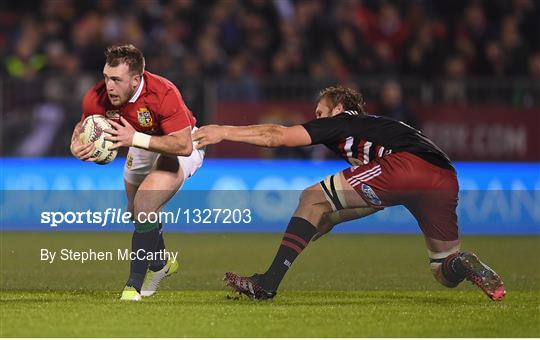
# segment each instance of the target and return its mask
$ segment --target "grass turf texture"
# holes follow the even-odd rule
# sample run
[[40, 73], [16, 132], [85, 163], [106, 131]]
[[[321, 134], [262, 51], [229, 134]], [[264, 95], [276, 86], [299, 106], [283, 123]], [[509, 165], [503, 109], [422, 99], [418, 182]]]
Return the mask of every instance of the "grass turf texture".
[[508, 294], [504, 302], [492, 302], [467, 281], [455, 289], [446, 289], [434, 281], [428, 269], [425, 247], [421, 236], [377, 235], [330, 235], [310, 245], [304, 252], [285, 279], [275, 300], [270, 302], [254, 302], [246, 299], [234, 300], [225, 298], [232, 293], [223, 287], [221, 280], [224, 272], [230, 270], [245, 274], [264, 271], [272, 259], [281, 238], [279, 234], [168, 234], [165, 239], [169, 250], [180, 250], [181, 266], [179, 274], [165, 280], [158, 294], [139, 303], [117, 301], [127, 276], [129, 263], [120, 261], [88, 262], [84, 264], [62, 261], [49, 264], [39, 261], [39, 249], [110, 250], [129, 247], [130, 234], [125, 233], [1, 232], [1, 312], [0, 336], [6, 337], [299, 337], [540, 337], [540, 237], [465, 237], [461, 248], [475, 251], [501, 275], [506, 283]]

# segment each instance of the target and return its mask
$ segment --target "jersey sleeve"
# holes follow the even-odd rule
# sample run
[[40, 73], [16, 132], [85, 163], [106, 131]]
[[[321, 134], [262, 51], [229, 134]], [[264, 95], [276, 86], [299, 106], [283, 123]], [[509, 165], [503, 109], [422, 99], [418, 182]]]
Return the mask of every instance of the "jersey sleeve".
[[347, 132], [345, 121], [341, 117], [335, 116], [336, 117], [323, 118], [315, 119], [303, 124], [302, 125], [307, 131], [311, 138], [311, 145], [320, 144], [329, 144], [337, 140], [346, 136]]
[[178, 90], [174, 89], [170, 89], [166, 94], [163, 100], [158, 113], [160, 118], [159, 124], [164, 134], [169, 134], [173, 132], [181, 130], [187, 127], [191, 126], [191, 118], [192, 114], [185, 104]]
[[95, 111], [96, 111], [95, 108], [97, 99], [94, 90], [94, 88], [91, 88], [85, 95], [83, 98], [81, 107], [82, 111], [81, 121], [82, 121], [87, 117], [93, 114], [91, 113]]
[[86, 117], [97, 114], [101, 115], [105, 115], [105, 110], [104, 106], [100, 102], [100, 98], [98, 92], [102, 85], [100, 82], [86, 92], [85, 96], [83, 98], [81, 106], [82, 112], [81, 121], [83, 121]]

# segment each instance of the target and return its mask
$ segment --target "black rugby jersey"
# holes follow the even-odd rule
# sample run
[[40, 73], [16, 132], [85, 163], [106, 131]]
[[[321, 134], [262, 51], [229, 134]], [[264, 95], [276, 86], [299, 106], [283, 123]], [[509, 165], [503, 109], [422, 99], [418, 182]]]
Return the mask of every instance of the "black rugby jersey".
[[453, 170], [449, 157], [429, 139], [419, 131], [399, 121], [384, 117], [359, 114], [355, 111], [346, 111], [332, 117], [316, 119], [302, 124], [309, 134], [313, 144], [323, 144], [343, 158], [352, 165], [366, 164], [372, 160], [392, 153], [403, 152], [409, 152], [439, 167]]

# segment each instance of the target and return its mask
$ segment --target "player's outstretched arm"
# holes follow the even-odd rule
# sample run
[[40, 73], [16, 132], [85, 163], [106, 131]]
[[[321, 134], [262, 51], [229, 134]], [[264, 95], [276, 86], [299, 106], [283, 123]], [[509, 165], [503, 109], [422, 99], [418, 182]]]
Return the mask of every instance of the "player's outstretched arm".
[[85, 144], [81, 143], [80, 138], [80, 134], [81, 122], [78, 122], [74, 128], [71, 140], [70, 149], [73, 156], [83, 161], [87, 161], [92, 162], [97, 159], [91, 157], [95, 150], [95, 146], [94, 143], [89, 143]]
[[193, 148], [191, 136], [191, 127], [187, 127], [181, 130], [173, 132], [164, 136], [152, 136], [137, 132], [122, 116], [119, 123], [109, 120], [112, 128], [104, 131], [110, 134], [106, 139], [114, 142], [113, 146], [109, 149], [116, 149], [120, 147], [129, 147], [133, 146], [164, 154], [180, 156], [189, 156], [192, 152]]
[[198, 142], [198, 148], [202, 148], [208, 145], [216, 144], [224, 140], [237, 142], [241, 142], [264, 147], [291, 147], [306, 146], [311, 144], [311, 138], [305, 128], [301, 125], [297, 125], [290, 127], [272, 124], [260, 124], [262, 125], [238, 126], [230, 126], [210, 125], [199, 128], [193, 135], [193, 139]]

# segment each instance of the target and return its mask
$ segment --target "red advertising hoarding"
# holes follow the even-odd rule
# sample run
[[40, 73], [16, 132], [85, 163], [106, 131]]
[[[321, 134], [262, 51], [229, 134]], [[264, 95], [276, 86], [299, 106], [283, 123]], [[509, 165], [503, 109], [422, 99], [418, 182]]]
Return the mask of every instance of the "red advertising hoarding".
[[[496, 106], [430, 105], [416, 105], [412, 108], [417, 114], [423, 132], [445, 151], [455, 160], [506, 161], [540, 161], [540, 108], [522, 109], [510, 107]], [[315, 103], [306, 101], [271, 101], [267, 102], [223, 102], [218, 104], [214, 120], [217, 124], [240, 125], [271, 123], [290, 125], [298, 124], [314, 118]], [[238, 143], [225, 142], [208, 150], [210, 156], [219, 157], [251, 158], [264, 157], [268, 154], [264, 149]]]

